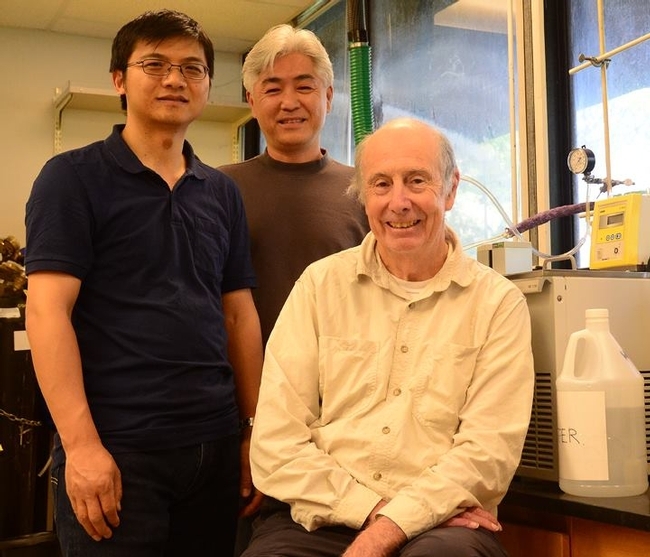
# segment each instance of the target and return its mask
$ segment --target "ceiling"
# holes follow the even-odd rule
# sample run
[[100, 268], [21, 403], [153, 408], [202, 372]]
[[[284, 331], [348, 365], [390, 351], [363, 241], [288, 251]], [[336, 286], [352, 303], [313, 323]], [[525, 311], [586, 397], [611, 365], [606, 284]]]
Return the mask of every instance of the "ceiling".
[[0, 26], [35, 29], [91, 37], [112, 39], [121, 26], [144, 11], [165, 8], [174, 9], [185, 13], [198, 21], [210, 36], [217, 51], [241, 53], [246, 51], [274, 24], [288, 22], [310, 8], [320, 7], [331, 2], [310, 0], [88, 0], [0, 0]]

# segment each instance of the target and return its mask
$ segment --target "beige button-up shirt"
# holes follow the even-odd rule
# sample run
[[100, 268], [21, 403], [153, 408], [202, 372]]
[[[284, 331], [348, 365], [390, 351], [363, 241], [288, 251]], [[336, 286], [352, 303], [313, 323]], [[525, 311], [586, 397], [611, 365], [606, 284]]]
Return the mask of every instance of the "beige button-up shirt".
[[325, 525], [343, 525], [358, 529], [381, 498], [389, 502], [380, 513], [391, 519], [411, 538], [442, 523], [465, 507], [480, 506], [494, 513], [517, 467], [530, 417], [534, 379], [529, 316], [524, 296], [509, 280], [465, 255], [453, 231], [447, 230], [449, 253], [443, 268], [417, 296], [408, 293], [392, 278], [376, 254], [374, 236], [370, 232], [361, 245], [310, 264], [292, 290], [268, 342], [251, 450], [253, 480], [260, 491], [291, 505], [292, 518], [310, 531]]

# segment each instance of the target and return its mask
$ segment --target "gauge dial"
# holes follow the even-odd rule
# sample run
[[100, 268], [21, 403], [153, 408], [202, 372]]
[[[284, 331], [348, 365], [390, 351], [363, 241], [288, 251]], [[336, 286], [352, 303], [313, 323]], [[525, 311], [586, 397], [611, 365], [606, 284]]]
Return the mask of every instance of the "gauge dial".
[[593, 152], [584, 146], [573, 149], [568, 153], [567, 162], [568, 166], [571, 172], [575, 174], [589, 174], [593, 169], [595, 165], [595, 157]]

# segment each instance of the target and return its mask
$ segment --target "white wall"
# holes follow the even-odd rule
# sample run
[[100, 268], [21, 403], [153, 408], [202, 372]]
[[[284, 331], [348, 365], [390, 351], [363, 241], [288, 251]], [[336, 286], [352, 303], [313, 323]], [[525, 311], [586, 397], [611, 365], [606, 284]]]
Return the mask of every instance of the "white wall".
[[[97, 39], [30, 30], [23, 30], [0, 27], [0, 66], [4, 80], [2, 101], [0, 105], [0, 120], [3, 124], [0, 140], [0, 238], [13, 234], [25, 246], [24, 207], [33, 182], [43, 165], [54, 153], [54, 96], [57, 88], [65, 88], [68, 82], [81, 86], [103, 89], [112, 89], [109, 71], [111, 40]], [[124, 119], [118, 109], [116, 113], [66, 109], [63, 114], [62, 149], [67, 150], [106, 137], [114, 124]], [[188, 137], [198, 155], [205, 162], [215, 166], [232, 161], [233, 125], [226, 123], [199, 121], [190, 126]], [[240, 101], [241, 87], [239, 57], [235, 54], [217, 52], [211, 99], [235, 102]]]

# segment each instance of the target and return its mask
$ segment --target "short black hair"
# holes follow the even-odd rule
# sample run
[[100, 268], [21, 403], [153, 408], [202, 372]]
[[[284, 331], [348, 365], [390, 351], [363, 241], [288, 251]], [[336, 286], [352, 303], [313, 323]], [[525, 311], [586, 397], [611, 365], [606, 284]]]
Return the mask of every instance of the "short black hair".
[[[150, 43], [160, 42], [168, 38], [183, 37], [194, 39], [200, 44], [203, 49], [208, 69], [208, 75], [211, 81], [214, 73], [214, 48], [211, 40], [202, 28], [199, 23], [185, 14], [174, 10], [163, 9], [156, 11], [147, 11], [124, 25], [118, 32], [113, 40], [111, 53], [110, 72], [117, 70], [126, 71], [128, 61], [138, 42], [143, 41]], [[126, 110], [126, 102], [125, 95], [121, 95], [122, 108]]]

